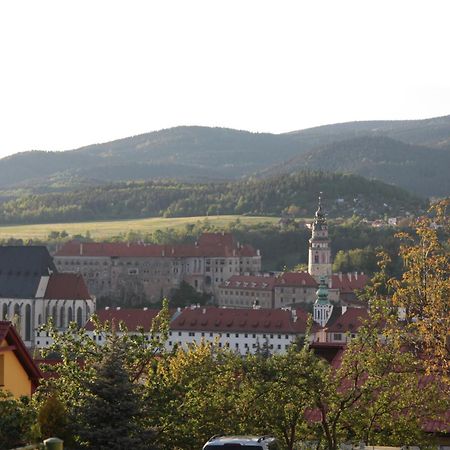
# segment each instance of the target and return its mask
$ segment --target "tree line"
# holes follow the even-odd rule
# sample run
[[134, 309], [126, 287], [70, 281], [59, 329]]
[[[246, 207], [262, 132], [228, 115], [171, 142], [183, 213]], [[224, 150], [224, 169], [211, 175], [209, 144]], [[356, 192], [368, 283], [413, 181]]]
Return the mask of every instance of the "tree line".
[[243, 181], [216, 183], [185, 183], [174, 181], [128, 182], [68, 192], [23, 195], [15, 199], [6, 201], [0, 204], [0, 224], [43, 223], [153, 217], [181, 217], [235, 214], [279, 216], [290, 211], [296, 211], [298, 215], [309, 216], [316, 210], [318, 193], [322, 191], [326, 200], [326, 207], [331, 216], [340, 216], [349, 217], [354, 214], [367, 217], [382, 217], [386, 214], [391, 215], [400, 215], [406, 212], [416, 212], [425, 206], [424, 201], [396, 187], [376, 181], [370, 181], [359, 176], [310, 171], [262, 179], [253, 178]]

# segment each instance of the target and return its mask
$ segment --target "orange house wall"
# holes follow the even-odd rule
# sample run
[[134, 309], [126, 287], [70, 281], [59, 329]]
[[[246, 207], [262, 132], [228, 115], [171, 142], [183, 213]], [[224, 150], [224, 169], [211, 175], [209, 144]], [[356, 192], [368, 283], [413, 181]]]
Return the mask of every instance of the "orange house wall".
[[[25, 370], [12, 350], [7, 350], [0, 353], [4, 356], [4, 386], [0, 387], [3, 390], [8, 391], [16, 398], [23, 396], [31, 397], [32, 387], [31, 381], [29, 378]], [[0, 345], [0, 347], [8, 347], [7, 341], [3, 341]]]

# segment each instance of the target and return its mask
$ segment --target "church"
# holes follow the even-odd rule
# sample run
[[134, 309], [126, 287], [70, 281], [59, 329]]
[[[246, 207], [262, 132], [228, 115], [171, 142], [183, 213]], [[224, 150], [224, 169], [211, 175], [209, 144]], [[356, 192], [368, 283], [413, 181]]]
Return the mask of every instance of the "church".
[[72, 320], [81, 328], [95, 310], [95, 298], [90, 295], [81, 275], [62, 273], [58, 272], [46, 247], [42, 246], [0, 246], [0, 320], [13, 322], [22, 339], [27, 347], [34, 347], [36, 343], [37, 328], [52, 318], [56, 328], [64, 330]]

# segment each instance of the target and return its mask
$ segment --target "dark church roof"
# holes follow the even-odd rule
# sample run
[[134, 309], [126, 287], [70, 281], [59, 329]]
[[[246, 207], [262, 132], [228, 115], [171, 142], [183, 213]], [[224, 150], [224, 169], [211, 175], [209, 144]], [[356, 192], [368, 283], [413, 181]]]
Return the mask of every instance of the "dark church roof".
[[0, 246], [0, 298], [34, 298], [42, 276], [47, 276], [52, 272], [58, 272], [49, 253], [45, 246]]

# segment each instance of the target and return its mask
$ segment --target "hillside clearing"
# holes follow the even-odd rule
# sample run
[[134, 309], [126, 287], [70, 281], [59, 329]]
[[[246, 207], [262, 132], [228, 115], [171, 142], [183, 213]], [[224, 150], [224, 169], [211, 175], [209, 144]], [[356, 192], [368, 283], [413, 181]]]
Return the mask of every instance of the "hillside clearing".
[[4, 226], [0, 226], [0, 239], [17, 238], [26, 239], [45, 240], [51, 231], [61, 231], [65, 230], [69, 235], [85, 234], [88, 230], [92, 238], [97, 239], [104, 239], [131, 231], [147, 233], [153, 232], [158, 229], [163, 230], [169, 228], [180, 228], [184, 227], [188, 224], [194, 224], [205, 221], [207, 219], [210, 224], [219, 227], [224, 227], [238, 219], [244, 224], [252, 225], [266, 222], [275, 223], [280, 219], [276, 217], [260, 216], [220, 215], [218, 216], [204, 216], [173, 218], [153, 218], [129, 220], [84, 222], [72, 223], [59, 223], [26, 225]]

